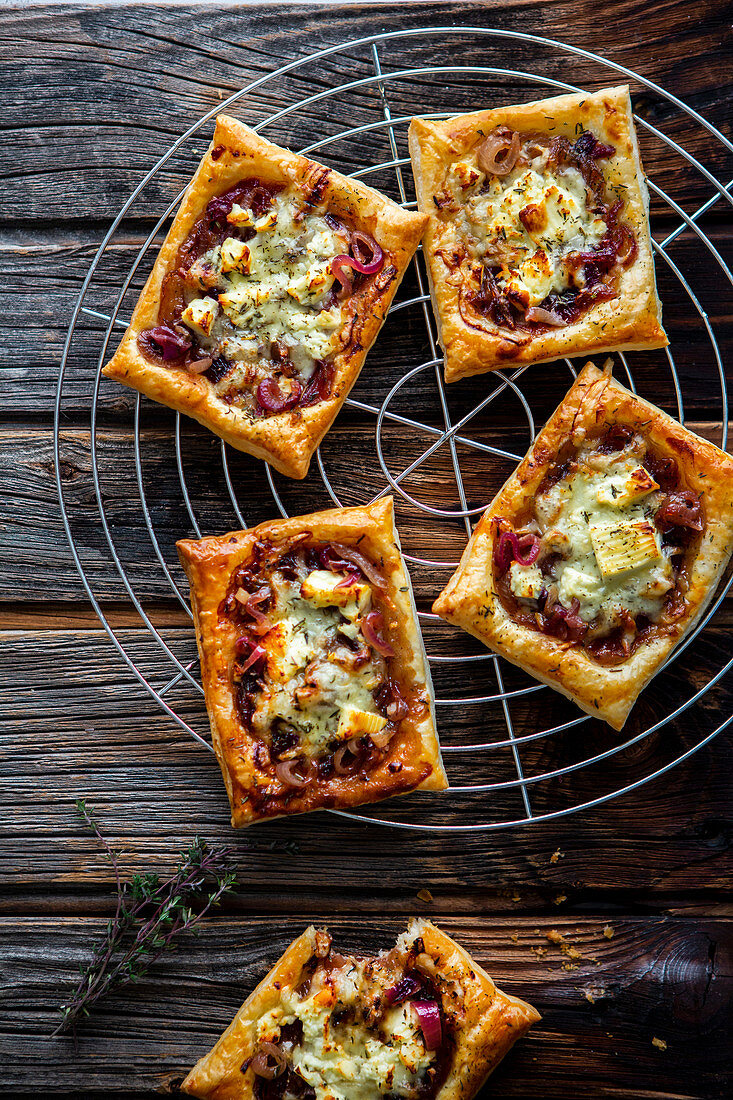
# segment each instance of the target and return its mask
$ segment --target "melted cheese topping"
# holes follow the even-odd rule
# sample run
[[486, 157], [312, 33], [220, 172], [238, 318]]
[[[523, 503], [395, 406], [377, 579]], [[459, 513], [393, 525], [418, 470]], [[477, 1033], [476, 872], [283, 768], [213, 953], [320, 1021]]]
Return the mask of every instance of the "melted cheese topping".
[[[302, 1042], [293, 1048], [291, 1058], [293, 1067], [314, 1088], [317, 1100], [378, 1100], [387, 1094], [402, 1097], [416, 1096], [420, 1078], [434, 1061], [434, 1054], [426, 1050], [421, 1031], [408, 1002], [391, 1009], [382, 1018], [378, 1027], [369, 1027], [353, 1020], [362, 1017], [365, 991], [369, 1002], [373, 984], [365, 974], [366, 962], [353, 959], [344, 970], [332, 971], [327, 980], [321, 970], [316, 972], [307, 998], [301, 1000], [291, 991], [284, 991], [281, 1004], [259, 1020], [257, 1026], [257, 1041], [278, 1041], [282, 1025], [301, 1020], [303, 1033]], [[337, 1023], [333, 1014], [336, 1007], [342, 1016], [347, 1009], [351, 1022]]]
[[[673, 567], [652, 519], [658, 500], [657, 485], [635, 457], [629, 456], [594, 464], [592, 456], [585, 460], [580, 454], [577, 470], [535, 499], [535, 512], [543, 533], [543, 542], [564, 555], [554, 566], [558, 599], [569, 610], [575, 598], [579, 601], [579, 615], [587, 623], [594, 622], [596, 634], [608, 632], [623, 619], [624, 612], [656, 621], [662, 609], [664, 596], [674, 585]], [[511, 590], [520, 598], [529, 598], [529, 591], [536, 579], [536, 566], [525, 567], [513, 562], [510, 578]]]
[[[274, 626], [261, 641], [267, 653], [265, 687], [259, 694], [252, 722], [254, 731], [265, 740], [274, 722], [282, 721], [298, 733], [300, 743], [281, 755], [281, 760], [304, 755], [313, 757], [328, 751], [331, 744], [354, 737], [353, 711], [362, 714], [361, 727], [369, 724], [369, 716], [379, 717], [373, 693], [383, 682], [383, 660], [375, 653], [359, 668], [353, 668], [353, 651], [344, 642], [342, 635], [364, 644], [358, 625], [359, 616], [369, 610], [371, 598], [368, 585], [356, 584], [336, 591], [331, 606], [324, 602], [328, 598], [320, 571], [313, 571], [303, 587], [300, 580], [290, 581], [275, 573], [271, 582], [276, 601], [268, 616]], [[351, 598], [342, 603], [345, 592]], [[302, 586], [311, 597], [302, 594]]]
[[449, 188], [469, 193], [462, 200], [458, 218], [458, 229], [474, 259], [500, 269], [495, 276], [501, 289], [511, 293], [527, 307], [539, 304], [549, 293], [583, 285], [583, 274], [571, 271], [563, 260], [572, 251], [589, 249], [597, 245], [606, 232], [606, 222], [588, 208], [588, 192], [582, 177], [576, 169], [568, 167], [554, 175], [536, 163], [517, 167], [505, 177], [485, 176], [468, 160], [454, 164], [447, 180]]
[[[332, 356], [339, 349], [343, 315], [339, 305], [324, 310], [323, 303], [335, 283], [329, 267], [334, 257], [349, 250], [345, 239], [332, 230], [321, 215], [309, 212], [296, 222], [297, 206], [292, 196], [284, 192], [275, 197], [271, 210], [261, 218], [235, 205], [229, 217], [231, 223], [254, 228], [256, 237], [245, 243], [232, 236], [197, 259], [190, 269], [189, 282], [197, 288], [182, 317], [208, 353], [242, 365], [218, 385], [222, 393], [233, 386], [252, 385], [271, 373], [270, 344], [277, 341], [288, 350], [288, 355], [304, 380], [310, 377], [317, 361]], [[208, 287], [224, 288], [217, 294]]]

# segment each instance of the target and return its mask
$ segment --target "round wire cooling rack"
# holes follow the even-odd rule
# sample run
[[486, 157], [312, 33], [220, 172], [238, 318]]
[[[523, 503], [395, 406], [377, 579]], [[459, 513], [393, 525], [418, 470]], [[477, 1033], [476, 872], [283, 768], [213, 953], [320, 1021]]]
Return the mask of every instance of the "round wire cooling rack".
[[[100, 457], [105, 447], [102, 369], [115, 334], [123, 329], [139, 280], [151, 267], [153, 246], [181, 198], [184, 187], [169, 201], [123, 274], [117, 256], [128, 247], [120, 226], [149, 208], [177, 160], [184, 160], [179, 182], [192, 172], [214, 115], [235, 105], [247, 106], [250, 123], [254, 101], [281, 104], [253, 126], [276, 140], [291, 125], [290, 146], [388, 190], [404, 207], [412, 207], [405, 137], [412, 114], [436, 118], [491, 103], [511, 85], [524, 100], [580, 88], [530, 68], [549, 57], [577, 67], [589, 81], [619, 76], [642, 88], [647, 112], [634, 114], [638, 129], [674, 162], [666, 177], [684, 170], [710, 192], [690, 214], [652, 178], [649, 192], [678, 224], [653, 245], [666, 308], [704, 341], [691, 370], [679, 365], [679, 349], [665, 350], [671, 410], [685, 423], [685, 394], [702, 374], [715, 385], [725, 448], [728, 416], [727, 382], [713, 324], [685, 272], [686, 257], [670, 255], [671, 246], [688, 242], [712, 260], [731, 286], [733, 274], [700, 223], [716, 203], [733, 204], [733, 179], [726, 183], [644, 115], [668, 114], [670, 126], [702, 128], [729, 153], [733, 145], [715, 126], [675, 96], [633, 71], [581, 48], [531, 34], [479, 27], [430, 27], [387, 32], [335, 45], [284, 65], [239, 90], [201, 118], [167, 149], [120, 209], [86, 273], [69, 327], [60, 368], [55, 410], [56, 475], [62, 515], [73, 557], [90, 601], [124, 663], [172, 720], [211, 752], [193, 636], [177, 638], [156, 625], [145, 603], [164, 586], [190, 617], [184, 577], [171, 550], [174, 538], [213, 533], [201, 520], [202, 509], [217, 514], [220, 530], [249, 525], [244, 493], [232, 463], [242, 459], [219, 443], [221, 498], [191, 485], [181, 418], [176, 414], [172, 446], [177, 498], [176, 508], [152, 499], [143, 398], [134, 399], [131, 469], [122, 476], [116, 460], [113, 480]], [[432, 653], [437, 616], [420, 612], [433, 676], [461, 676], [473, 685], [471, 694], [437, 696], [438, 716], [451, 782], [449, 794], [410, 796], [362, 813], [330, 811], [351, 819], [414, 830], [479, 831], [551, 820], [605, 803], [667, 773], [697, 752], [733, 721], [711, 715], [710, 694], [731, 669], [733, 659], [710, 667], [708, 682], [694, 688], [688, 684], [680, 658], [709, 623], [733, 584], [730, 576], [693, 633], [673, 653], [675, 689], [650, 722], [634, 718], [630, 734], [609, 736], [609, 731], [490, 652]], [[413, 340], [415, 360], [391, 380], [379, 406], [352, 394], [345, 403], [350, 415], [374, 422], [375, 473], [384, 481], [377, 497], [393, 491], [397, 502], [431, 521], [458, 524], [469, 537], [472, 523], [507, 474], [488, 487], [485, 501], [470, 506], [458, 448], [488, 462], [517, 461], [535, 434], [530, 367], [496, 372], [479, 380], [482, 396], [454, 423], [444, 382], [420, 254], [415, 258], [411, 293], [396, 300], [389, 314], [417, 315], [425, 335]], [[62, 475], [69, 451], [79, 444], [62, 430], [67, 405], [80, 397], [90, 412], [88, 442], [95, 521], [78, 521], [70, 487]], [[154, 658], [140, 656], [126, 634], [113, 628], [102, 606], [114, 574], [152, 639]], [[439, 507], [408, 491], [404, 483], [438, 454], [445, 454], [459, 508]], [[509, 437], [527, 432], [521, 451], [477, 438], [476, 419], [508, 398], [521, 410], [519, 422], [505, 420]], [[433, 441], [396, 474], [391, 470], [383, 433], [389, 429], [430, 437]], [[433, 386], [441, 426], [395, 410], [401, 398], [429, 382]], [[457, 563], [405, 553], [413, 571], [429, 570], [437, 593]], [[343, 504], [321, 447], [315, 465], [328, 503]], [[324, 135], [334, 104], [353, 103], [356, 123]], [[620, 354], [622, 380], [635, 392], [642, 358]], [[149, 543], [130, 545], [125, 517], [141, 513]], [[265, 467], [275, 506], [284, 517], [289, 514], [282, 480]], [[511, 46], [528, 59], [526, 70], [494, 65]], [[487, 740], [476, 739], [476, 728], [488, 714], [492, 731]], [[572, 362], [564, 360], [562, 386], [576, 376]], [[435, 64], [436, 47], [446, 48], [451, 63]], [[354, 166], [354, 152], [371, 151], [370, 158]], [[301, 489], [298, 512], [313, 510]], [[480, 715], [463, 729], [455, 716]], [[485, 63], [453, 62], [477, 53]], [[292, 134], [319, 136], [300, 145]]]

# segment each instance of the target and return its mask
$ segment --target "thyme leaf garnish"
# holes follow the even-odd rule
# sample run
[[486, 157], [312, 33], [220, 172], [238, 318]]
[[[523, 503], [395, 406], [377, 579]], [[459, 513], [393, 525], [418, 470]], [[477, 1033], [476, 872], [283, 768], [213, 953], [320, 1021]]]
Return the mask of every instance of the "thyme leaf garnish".
[[236, 877], [227, 861], [232, 848], [210, 848], [203, 839], [196, 837], [189, 847], [181, 852], [176, 872], [163, 882], [155, 873], [135, 874], [129, 882], [122, 883], [118, 855], [101, 833], [93, 812], [82, 800], [77, 800], [76, 808], [85, 825], [94, 835], [102, 846], [115, 875], [117, 895], [116, 913], [108, 923], [103, 937], [95, 948], [88, 964], [80, 967], [81, 977], [70, 999], [61, 1006], [61, 1020], [52, 1036], [71, 1030], [75, 1037], [78, 1024], [101, 999], [144, 977], [152, 966], [181, 932], [194, 931], [203, 919], [235, 885]]

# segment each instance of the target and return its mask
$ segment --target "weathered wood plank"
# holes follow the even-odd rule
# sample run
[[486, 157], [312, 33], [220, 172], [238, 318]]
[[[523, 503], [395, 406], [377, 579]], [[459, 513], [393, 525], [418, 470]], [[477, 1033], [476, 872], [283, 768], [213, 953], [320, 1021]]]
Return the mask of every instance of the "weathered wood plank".
[[[73, 230], [9, 231], [0, 240], [0, 266], [5, 274], [0, 290], [0, 335], [8, 349], [0, 358], [0, 415], [29, 421], [47, 418], [55, 396], [59, 362], [78, 291], [104, 231], [83, 227]], [[689, 419], [709, 419], [720, 414], [720, 384], [713, 348], [703, 323], [673, 270], [658, 258], [657, 274], [671, 346]], [[363, 400], [379, 403], [405, 370], [430, 358], [421, 306], [415, 305], [395, 312], [385, 326], [355, 390]], [[726, 361], [733, 352], [733, 318], [729, 296], [721, 293], [724, 277], [714, 258], [689, 230], [669, 245], [669, 254], [702, 303]], [[80, 318], [71, 351], [63, 393], [62, 409], [65, 423], [88, 420], [93, 385], [106, 327], [102, 321], [86, 316]], [[84, 301], [88, 307], [108, 314], [113, 308], [120, 285], [146, 235], [126, 233], [106, 255]], [[669, 406], [675, 401], [667, 355], [662, 351], [629, 353], [627, 358], [642, 391]], [[98, 404], [107, 424], [128, 418], [131, 397], [121, 386], [103, 380]], [[450, 402], [457, 416], [470, 408], [477, 392], [487, 392], [491, 380], [481, 378], [449, 386]], [[531, 379], [532, 409], [544, 408], [552, 393], [545, 367], [525, 375], [524, 388]], [[702, 224], [727, 262], [733, 266], [729, 229], [725, 225], [712, 228], [704, 218]], [[143, 279], [153, 261], [153, 251], [127, 296], [120, 317], [128, 320]], [[427, 402], [435, 388], [429, 372], [413, 381], [411, 392]], [[419, 291], [411, 270], [398, 293], [398, 303], [413, 299]], [[654, 230], [659, 241], [678, 224], [676, 219], [660, 222]], [[114, 332], [105, 359], [110, 357], [124, 329]], [[154, 406], [145, 404], [145, 419], [154, 423]], [[564, 382], [570, 378], [564, 365], [558, 366]], [[17, 318], [25, 319], [19, 331]]]
[[[284, 63], [326, 46], [393, 27], [409, 28], [455, 22], [455, 6], [445, 3], [381, 4], [371, 9], [359, 4], [319, 7], [288, 5], [286, 20], [277, 5], [59, 5], [3, 10], [0, 26], [0, 47], [5, 58], [4, 115], [14, 137], [13, 187], [3, 189], [3, 215], [24, 222], [47, 218], [108, 218], [174, 137], [205, 111], [215, 109], [230, 92]], [[724, 5], [711, 0], [699, 5], [693, 26], [683, 3], [667, 4], [651, 35], [638, 35], [639, 24], [648, 22], [648, 5], [636, 0], [614, 4], [614, 35], [599, 42], [597, 16], [592, 6], [579, 0], [545, 6], [540, 3], [473, 5], [471, 22], [565, 39], [569, 43], [599, 46], [610, 57], [658, 80], [722, 125], [726, 125], [726, 87], [720, 67], [708, 64], [712, 49], [723, 42], [727, 29]], [[618, 80], [617, 74], [583, 58], [514, 41], [435, 36], [412, 47], [413, 57], [428, 65], [480, 65], [535, 71], [548, 77], [592, 88]], [[463, 110], [480, 102], [532, 98], [544, 92], [542, 85], [485, 76], [478, 87], [475, 78], [449, 75], [388, 82], [396, 110], [411, 114], [422, 108]], [[260, 119], [295, 98], [374, 73], [368, 49], [358, 48], [253, 92], [240, 105], [243, 118]], [[374, 85], [327, 99], [327, 107], [285, 117], [271, 132], [276, 139], [301, 143], [327, 132], [379, 117], [380, 100]], [[636, 86], [640, 109], [703, 159], [712, 171], [724, 171], [725, 153], [699, 126], [687, 122], [672, 106]], [[663, 180], [676, 181], [694, 202], [707, 198], [710, 188], [675, 155], [658, 149], [644, 136], [645, 150]], [[140, 212], [150, 215], [184, 182], [193, 158], [191, 152], [172, 161], [142, 200]], [[403, 40], [384, 48], [384, 71], [403, 68], [411, 44]], [[366, 138], [354, 141], [342, 153], [345, 162], [357, 163]], [[22, 89], [33, 87], [30, 102]]]
[[[334, 906], [392, 908], [413, 900], [416, 892], [429, 883], [440, 911], [472, 911], [484, 905], [532, 910], [593, 904], [664, 908], [686, 896], [731, 899], [730, 769], [724, 764], [731, 740], [724, 735], [664, 778], [628, 796], [565, 821], [489, 834], [408, 834], [318, 814], [231, 834], [225, 794], [216, 762], [172, 723], [127, 672], [106, 638], [97, 631], [16, 632], [0, 635], [6, 673], [0, 692], [0, 768], [4, 776], [0, 876], [8, 893], [3, 911], [39, 912], [48, 907], [82, 912], [107, 900], [112, 876], [95, 841], [80, 828], [74, 809], [75, 798], [84, 797], [96, 808], [109, 840], [122, 850], [125, 871], [170, 867], [182, 845], [196, 832], [212, 840], [232, 839], [242, 883], [259, 896], [258, 905], [282, 908], [277, 883], [287, 878], [289, 897], [296, 891], [309, 909], [318, 904], [314, 883], [331, 894]], [[620, 788], [687, 746], [715, 722], [725, 699], [716, 695], [682, 721], [592, 771], [567, 775], [561, 790], [530, 789], [536, 813], [595, 796], [611, 782]], [[683, 699], [727, 651], [728, 620], [720, 631], [710, 630], [669, 673], [663, 673], [639, 703], [643, 721], [667, 712], [673, 698]], [[517, 792], [476, 796], [419, 796], [379, 808], [380, 815], [417, 816], [417, 820], [461, 823], [522, 813]], [[538, 749], [521, 748], [526, 775], [543, 773], [610, 746], [614, 739], [597, 724], [586, 723], [583, 736], [546, 739]], [[444, 746], [505, 737], [503, 717], [497, 703], [476, 707], [438, 708]], [[446, 756], [452, 783], [506, 780], [515, 776], [508, 750]], [[546, 690], [525, 708], [511, 704], [518, 734], [578, 713]], [[119, 637], [142, 672], [160, 686], [168, 679], [159, 654], [144, 631], [122, 630]], [[201, 732], [207, 727], [202, 702], [190, 690], [176, 687], [166, 697]], [[439, 698], [461, 694], [465, 672], [437, 667], [436, 686]], [[183, 656], [195, 652], [190, 630], [164, 629], [163, 638]], [[471, 691], [495, 691], [492, 674], [483, 666], [472, 666]], [[245, 893], [239, 905], [252, 903]]]
[[[730, 924], [710, 919], [594, 917], [544, 919], [453, 916], [441, 920], [505, 989], [534, 1002], [544, 1018], [505, 1060], [482, 1095], [565, 1100], [577, 1092], [626, 1100], [688, 1100], [726, 1096], [728, 1056]], [[199, 938], [189, 937], [178, 952], [162, 959], [148, 979], [106, 1004], [82, 1029], [78, 1052], [70, 1039], [49, 1040], [58, 1004], [73, 985], [76, 967], [88, 957], [90, 940], [102, 931], [102, 921], [0, 920], [0, 955], [5, 978], [6, 1000], [0, 1034], [5, 1089], [20, 1097], [40, 1087], [49, 1095], [158, 1095], [172, 1091], [195, 1059], [208, 1049], [252, 988], [306, 921], [299, 916], [208, 920]], [[327, 923], [345, 949], [373, 951], [390, 943], [406, 918], [357, 917], [332, 919], [322, 910], [313, 919]], [[560, 932], [565, 942], [550, 943], [547, 932]], [[653, 1038], [667, 1044], [663, 1051], [653, 1044]], [[27, 1066], [34, 1066], [32, 1086]]]

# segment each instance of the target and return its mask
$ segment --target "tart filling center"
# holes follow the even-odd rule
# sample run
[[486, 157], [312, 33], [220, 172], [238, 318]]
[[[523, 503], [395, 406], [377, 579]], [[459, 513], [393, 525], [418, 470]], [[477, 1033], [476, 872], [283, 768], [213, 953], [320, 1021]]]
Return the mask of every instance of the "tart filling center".
[[255, 1070], [255, 1096], [260, 1100], [274, 1100], [286, 1094], [310, 1100], [379, 1100], [383, 1097], [398, 1097], [413, 1100], [428, 1100], [435, 1095], [447, 1068], [448, 1028], [438, 991], [431, 977], [415, 969], [415, 954], [394, 951], [377, 957], [349, 957], [329, 952], [328, 956], [316, 962], [297, 990], [284, 989], [279, 1005], [259, 1019], [256, 1029], [258, 1047], [252, 1059], [242, 1067]]
[[176, 267], [164, 280], [158, 326], [141, 333], [137, 344], [144, 355], [206, 377], [223, 403], [236, 407], [253, 419], [313, 404], [330, 397], [333, 379], [333, 361], [348, 335], [349, 299], [368, 277], [382, 270], [385, 255], [370, 235], [350, 228], [329, 213], [313, 207], [299, 191], [251, 179], [210, 200], [205, 211], [179, 250]]
[[617, 296], [616, 272], [634, 261], [638, 248], [630, 227], [619, 219], [624, 207], [623, 198], [611, 193], [599, 164], [616, 153], [613, 147], [602, 144], [591, 131], [583, 130], [572, 145], [566, 138], [539, 134], [521, 135], [502, 126], [482, 138], [467, 157], [450, 165], [442, 197], [435, 197], [438, 208], [456, 212], [456, 230], [466, 276], [461, 295], [462, 316], [485, 315], [502, 328], [562, 327], [578, 319], [593, 303]]
[[495, 521], [494, 566], [500, 597], [514, 618], [533, 629], [582, 644], [598, 659], [610, 662], [626, 658], [639, 643], [678, 618], [684, 610], [688, 568], [705, 526], [701, 506], [695, 494], [680, 488], [679, 473], [673, 459], [656, 457], [642, 438], [627, 429], [616, 428], [559, 461], [552, 467], [534, 500], [533, 510], [516, 528], [504, 518]]
[[390, 660], [395, 654], [386, 634], [390, 611], [385, 582], [374, 565], [353, 548], [338, 545], [298, 546], [285, 549], [258, 542], [250, 563], [235, 572], [221, 611], [243, 631], [236, 644], [236, 659], [231, 672], [240, 721], [258, 739], [257, 764], [272, 772], [276, 786], [295, 787], [309, 784], [316, 769], [320, 775], [346, 775], [362, 771], [383, 757], [409, 706], [390, 674]]

